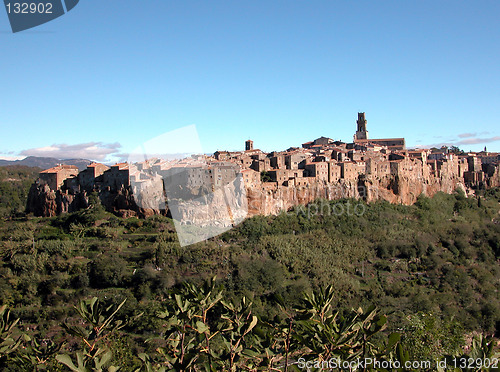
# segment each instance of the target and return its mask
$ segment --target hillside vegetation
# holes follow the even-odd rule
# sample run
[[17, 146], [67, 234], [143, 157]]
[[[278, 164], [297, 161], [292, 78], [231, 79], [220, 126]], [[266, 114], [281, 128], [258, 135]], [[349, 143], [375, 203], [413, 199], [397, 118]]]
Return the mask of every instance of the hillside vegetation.
[[22, 166], [5, 166], [0, 168], [0, 218], [11, 216], [24, 212], [26, 205], [27, 198], [30, 186], [38, 176], [41, 169], [32, 167]]
[[[336, 333], [318, 334], [310, 325], [329, 322], [326, 318], [306, 323], [320, 314], [313, 310], [322, 300], [331, 315], [339, 312], [335, 321], [344, 324], [366, 317], [366, 327], [373, 330], [371, 355], [395, 358], [397, 345], [412, 358], [435, 359], [470, 351], [474, 336], [500, 336], [500, 269], [498, 263], [500, 252], [499, 189], [485, 191], [480, 198], [467, 198], [461, 193], [450, 195], [440, 193], [431, 198], [421, 196], [414, 206], [392, 205], [383, 201], [369, 204], [351, 199], [318, 202], [275, 216], [250, 218], [223, 235], [195, 245], [180, 248], [171, 219], [159, 215], [146, 219], [122, 219], [106, 212], [95, 197], [89, 209], [52, 218], [16, 217], [0, 221], [0, 302], [11, 310], [10, 319], [21, 319], [16, 328], [32, 341], [22, 341], [33, 346], [33, 340], [51, 340], [56, 346], [44, 363], [52, 370], [67, 370], [67, 363], [57, 362], [55, 355], [66, 355], [76, 361], [75, 353], [88, 347], [72, 326], [81, 324], [82, 310], [94, 296], [104, 309], [109, 306], [121, 307], [115, 317], [123, 322], [101, 342], [103, 350], [111, 351], [109, 364], [119, 365], [126, 371], [163, 365], [178, 370], [187, 370], [166, 335], [195, 327], [193, 346], [203, 357], [192, 364], [211, 362], [214, 370], [242, 370], [235, 363], [236, 354], [223, 353], [227, 344], [243, 337], [250, 354], [238, 357], [252, 370], [280, 366], [303, 355], [314, 358], [338, 355], [343, 348], [324, 350]], [[213, 340], [214, 355], [209, 357], [197, 349], [206, 335], [213, 335], [222, 323], [242, 321], [232, 330], [247, 334], [224, 334], [221, 330]], [[20, 370], [19, 349], [3, 359], [6, 370]], [[180, 310], [183, 299], [195, 307], [192, 313], [204, 317], [199, 324]], [[328, 214], [337, 203], [365, 213]], [[213, 307], [200, 309], [202, 297], [214, 300]], [[300, 339], [317, 337], [316, 349]], [[349, 353], [367, 352], [360, 342]], [[263, 357], [264, 349], [275, 354], [271, 361]], [[2, 206], [9, 204], [2, 192]], [[271, 339], [284, 341], [272, 346]]]

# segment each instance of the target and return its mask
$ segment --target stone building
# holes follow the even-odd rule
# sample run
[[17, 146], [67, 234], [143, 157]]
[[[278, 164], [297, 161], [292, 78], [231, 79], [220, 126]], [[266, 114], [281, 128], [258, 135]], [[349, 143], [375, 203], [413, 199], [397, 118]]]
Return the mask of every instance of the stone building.
[[317, 179], [315, 180], [319, 180], [328, 182], [329, 178], [329, 163], [327, 162], [310, 162], [305, 164], [305, 173], [307, 177], [313, 177]]
[[341, 166], [335, 161], [329, 161], [328, 164], [328, 172], [329, 170], [328, 182], [333, 183], [334, 183], [338, 182], [341, 178]]
[[260, 175], [260, 173], [251, 169], [244, 169], [242, 172], [243, 180], [246, 186], [249, 187], [254, 187], [258, 186], [261, 182]]
[[245, 169], [250, 168], [252, 165], [254, 161], [254, 159], [252, 159], [252, 157], [246, 155], [242, 155], [244, 156], [239, 157], [239, 160], [242, 168]]
[[270, 164], [273, 169], [280, 169], [285, 167], [285, 155], [280, 153], [273, 153], [273, 154], [270, 158]]
[[216, 151], [214, 154], [215, 159], [220, 161], [229, 160], [229, 159], [231, 156], [229, 152], [227, 151]]
[[302, 148], [307, 149], [311, 149], [315, 148], [317, 149], [328, 145], [332, 145], [336, 143], [340, 143], [342, 142], [337, 142], [330, 138], [321, 136], [313, 141], [310, 141], [302, 144]]
[[365, 164], [359, 164], [355, 162], [351, 161], [347, 161], [345, 162], [340, 162], [338, 163], [341, 169], [341, 178], [345, 180], [353, 181], [357, 180], [359, 174], [361, 174], [365, 172]]
[[92, 190], [97, 186], [95, 185], [100, 181], [98, 180], [99, 176], [102, 182], [102, 177], [100, 177], [106, 171], [110, 169], [109, 167], [103, 164], [93, 162], [86, 167], [88, 168], [78, 174], [78, 181], [81, 188], [85, 190]]
[[326, 146], [334, 143], [334, 140], [330, 138], [322, 136], [314, 140], [313, 146]]
[[354, 149], [352, 149], [348, 151], [347, 155], [349, 159], [356, 162], [359, 161], [364, 161], [365, 153]]
[[481, 158], [478, 157], [474, 155], [472, 155], [467, 157], [468, 165], [468, 170], [472, 172], [477, 172], [482, 171]]
[[390, 166], [390, 171], [392, 176], [394, 176], [410, 178], [410, 177], [418, 179], [422, 179], [422, 170], [423, 164], [419, 161], [414, 161], [407, 157], [403, 157], [402, 159], [389, 160]]
[[54, 191], [59, 189], [67, 178], [74, 177], [78, 175], [78, 168], [73, 165], [60, 165], [40, 172], [39, 177], [42, 182], [47, 184], [50, 188], [50, 189]]
[[272, 169], [271, 165], [270, 160], [269, 158], [266, 158], [262, 160], [253, 160], [252, 164], [251, 164], [250, 168], [258, 172], [268, 171]]
[[233, 163], [223, 162], [225, 163], [212, 163], [210, 168], [214, 186], [216, 188], [222, 187], [226, 185], [235, 180], [237, 176], [240, 171], [238, 166]]
[[388, 149], [392, 151], [405, 150], [406, 148], [405, 139], [403, 138], [389, 138], [385, 139], [375, 139], [359, 140], [355, 140], [355, 144], [368, 145], [383, 146], [388, 148]]
[[426, 165], [429, 152], [429, 150], [425, 149], [415, 149], [417, 150], [413, 150], [407, 151], [408, 156], [412, 159], [416, 159], [420, 160], [424, 165], [425, 163]]
[[304, 169], [307, 161], [310, 157], [306, 153], [295, 151], [297, 152], [288, 153], [284, 158], [284, 162], [287, 169]]
[[295, 180], [304, 177], [304, 170], [297, 169], [293, 170], [286, 169], [282, 168], [283, 169], [274, 169], [269, 171], [268, 174], [270, 177], [272, 182], [277, 182], [277, 185], [288, 186], [291, 180]]
[[481, 159], [482, 164], [498, 164], [500, 161], [500, 154], [498, 153], [481, 152], [476, 155]]
[[119, 163], [114, 165], [108, 170], [103, 173], [103, 185], [111, 190], [120, 190], [121, 188], [130, 186], [130, 173], [131, 169], [128, 163]]
[[288, 181], [289, 177], [289, 171], [285, 169], [273, 169], [268, 172], [268, 174], [273, 182], [277, 182], [277, 184], [282, 186]]
[[389, 160], [380, 156], [379, 158], [370, 158], [366, 160], [366, 175], [372, 175], [378, 178], [383, 178], [391, 175], [391, 169]]
[[470, 186], [471, 185], [478, 184], [484, 182], [484, 172], [480, 171], [466, 171], [468, 172], [464, 172], [464, 180], [466, 184]]
[[339, 162], [349, 161], [348, 152], [347, 150], [339, 148], [333, 148], [332, 151], [331, 155], [331, 159], [335, 160]]

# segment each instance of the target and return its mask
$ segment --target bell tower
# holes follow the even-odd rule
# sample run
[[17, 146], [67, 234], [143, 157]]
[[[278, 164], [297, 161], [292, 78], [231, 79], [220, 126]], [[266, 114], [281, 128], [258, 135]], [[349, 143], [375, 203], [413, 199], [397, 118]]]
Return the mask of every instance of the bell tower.
[[365, 118], [365, 114], [363, 111], [362, 113], [358, 113], [357, 125], [357, 129], [356, 133], [354, 137], [354, 140], [363, 140], [368, 139], [368, 132], [366, 128], [367, 122]]
[[246, 141], [245, 142], [245, 149], [246, 151], [253, 150], [253, 142], [252, 140], [248, 140]]

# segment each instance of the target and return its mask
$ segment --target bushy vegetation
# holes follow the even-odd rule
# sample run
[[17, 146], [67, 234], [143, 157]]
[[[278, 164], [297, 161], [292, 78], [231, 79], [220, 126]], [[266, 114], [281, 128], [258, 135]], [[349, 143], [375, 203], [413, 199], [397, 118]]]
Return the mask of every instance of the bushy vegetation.
[[[318, 340], [314, 352], [294, 343], [287, 330], [292, 321], [294, 331], [311, 338], [323, 333], [298, 322], [306, 318], [304, 293], [312, 307], [311, 294], [329, 290], [329, 308], [336, 320], [352, 318], [357, 312], [351, 309], [363, 308], [366, 315], [374, 304], [387, 319], [386, 326], [373, 336], [373, 352], [394, 359], [397, 345], [401, 345], [410, 359], [432, 359], [470, 351], [473, 344], [480, 348], [479, 335], [499, 337], [500, 331], [499, 266], [500, 244], [499, 189], [485, 191], [480, 198], [467, 198], [460, 192], [450, 195], [439, 193], [432, 198], [421, 196], [414, 206], [394, 205], [383, 201], [367, 204], [357, 200], [320, 201], [276, 216], [255, 216], [217, 238], [180, 248], [172, 221], [160, 215], [145, 219], [122, 219], [106, 212], [96, 199], [86, 210], [51, 218], [23, 216], [20, 209], [0, 221], [0, 302], [11, 310], [11, 319], [21, 319], [16, 327], [26, 337], [14, 341], [24, 343], [24, 350], [54, 355], [68, 355], [77, 367], [77, 351], [84, 352], [81, 337], [65, 332], [62, 323], [73, 326], [81, 322], [80, 303], [97, 296], [103, 309], [121, 306], [118, 317], [122, 325], [102, 340], [102, 354], [96, 355], [98, 364], [112, 350], [112, 358], [104, 364], [120, 366], [127, 371], [162, 364], [181, 365], [176, 350], [164, 336], [169, 332], [179, 332], [179, 326], [168, 320], [173, 316], [186, 323], [200, 357], [192, 363], [205, 364], [209, 358], [202, 341], [205, 336], [240, 316], [243, 332], [255, 316], [258, 320], [246, 347], [252, 355], [251, 366], [274, 364], [274, 369], [302, 354], [316, 359], [332, 353], [331, 345]], [[213, 364], [215, 370], [226, 369], [230, 353], [225, 342], [236, 342], [238, 335], [223, 335], [221, 330], [213, 339], [213, 357], [224, 365]], [[204, 315], [194, 291], [206, 287], [215, 274], [214, 292], [223, 291], [223, 296]], [[196, 307], [194, 312], [206, 320], [209, 330], [188, 317], [177, 306], [176, 294]], [[266, 327], [274, 329], [271, 338], [280, 342], [279, 351], [274, 350], [260, 331]], [[335, 205], [353, 209], [358, 204], [365, 213], [335, 214]], [[399, 333], [401, 338], [382, 354], [392, 333]], [[67, 370], [67, 365], [52, 358], [51, 370]], [[265, 362], [261, 352], [266, 350], [277, 354], [276, 358], [269, 354]], [[96, 368], [96, 359], [86, 361], [88, 368]], [[328, 342], [334, 342], [330, 332]]]
[[0, 168], [0, 218], [15, 215], [24, 212], [29, 189], [31, 185], [38, 175], [41, 169], [32, 167], [20, 166], [5, 166]]
[[[405, 332], [417, 346], [401, 339], [401, 333], [384, 334], [388, 319], [374, 307], [340, 312], [332, 306], [335, 297], [332, 285], [305, 295], [298, 307], [289, 309], [280, 297], [275, 302], [281, 307], [282, 316], [269, 322], [262, 321], [252, 313], [252, 304], [244, 297], [237, 302], [227, 299], [222, 288], [217, 285], [214, 277], [200, 286], [189, 283], [171, 291], [166, 299], [161, 302], [155, 317], [163, 330], [145, 341], [156, 346], [155, 352], [149, 353], [131, 349], [126, 337], [135, 331], [131, 326], [134, 319], [120, 319], [119, 312], [126, 300], [117, 305], [106, 305], [96, 297], [88, 300], [81, 300], [75, 309], [80, 319], [76, 322], [62, 322], [62, 328], [77, 341], [68, 348], [65, 341], [56, 341], [28, 335], [15, 327], [20, 319], [13, 319], [5, 306], [0, 308], [1, 335], [0, 354], [0, 367], [10, 371], [69, 370], [75, 372], [114, 372], [122, 369], [138, 372], [193, 371], [248, 371], [353, 370], [394, 372], [403, 371], [435, 370], [445, 362], [454, 367], [448, 369], [459, 371], [480, 370], [495, 371], [500, 354], [495, 351], [495, 339], [476, 336], [465, 354], [459, 345], [444, 344], [434, 350], [440, 339], [435, 339], [434, 318], [419, 319], [414, 325], [418, 332]], [[430, 336], [431, 345], [424, 345], [429, 350], [412, 360], [410, 351], [421, 351], [422, 336]], [[466, 361], [466, 367], [461, 367], [462, 361]], [[142, 312], [134, 318], [141, 318]], [[120, 333], [128, 325], [128, 330]], [[434, 355], [439, 350], [442, 354]]]

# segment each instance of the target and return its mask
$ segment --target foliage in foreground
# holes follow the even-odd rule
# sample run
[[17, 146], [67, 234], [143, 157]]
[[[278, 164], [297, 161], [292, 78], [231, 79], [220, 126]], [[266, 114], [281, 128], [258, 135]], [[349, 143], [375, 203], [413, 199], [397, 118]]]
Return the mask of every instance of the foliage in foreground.
[[[337, 362], [338, 368], [329, 368], [334, 371], [345, 370], [348, 364], [353, 371], [414, 371], [422, 369], [410, 367], [412, 344], [404, 342], [405, 334], [385, 333], [387, 318], [374, 307], [341, 312], [333, 307], [334, 292], [332, 287], [306, 294], [299, 307], [291, 309], [282, 308], [284, 317], [273, 322], [263, 322], [252, 314], [252, 304], [244, 297], [239, 303], [225, 302], [223, 289], [217, 285], [214, 277], [199, 287], [189, 284], [171, 292], [169, 297], [162, 304], [162, 310], [157, 313], [163, 330], [160, 336], [147, 340], [158, 344], [155, 354], [138, 353], [137, 360], [141, 360], [141, 365], [134, 368], [135, 372], [198, 371], [301, 371], [305, 366], [312, 371], [324, 369], [332, 359]], [[120, 320], [119, 313], [126, 300], [115, 306], [106, 306], [95, 297], [81, 302], [76, 309], [81, 318], [77, 325], [63, 324], [63, 328], [68, 334], [77, 338], [80, 342], [73, 348], [45, 340], [36, 340], [22, 334], [15, 328], [20, 319], [13, 319], [5, 307], [1, 308], [1, 324], [0, 367], [10, 371], [17, 369], [23, 371], [56, 370], [78, 372], [115, 372], [121, 370], [120, 360], [116, 356], [120, 351], [106, 341], [132, 320]], [[463, 349], [457, 349], [451, 354], [428, 360], [433, 364], [426, 370], [436, 370], [438, 361], [448, 361], [450, 366], [457, 360], [474, 358], [474, 368], [455, 368], [454, 371], [491, 371], [497, 368], [488, 368], [477, 361], [492, 360], [500, 356], [494, 349], [494, 340], [480, 337], [473, 340], [472, 346], [466, 354]], [[362, 363], [368, 359], [380, 361], [378, 365]]]

